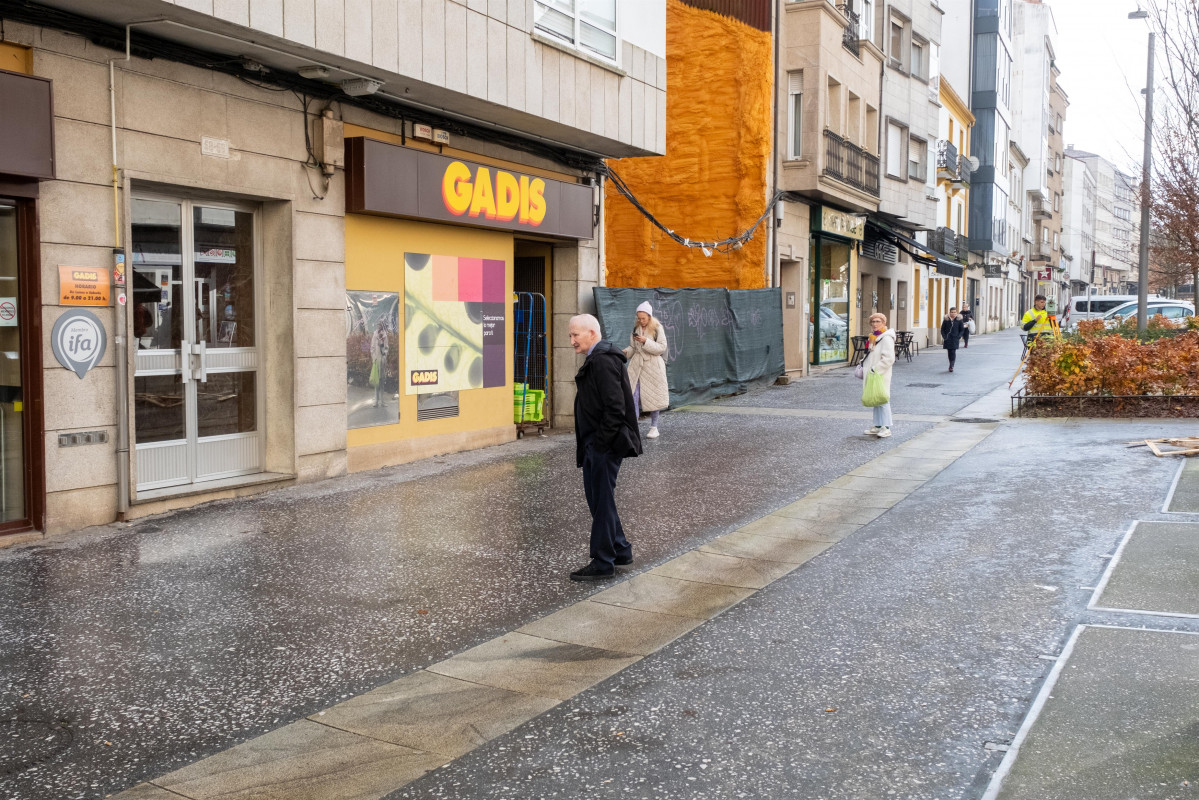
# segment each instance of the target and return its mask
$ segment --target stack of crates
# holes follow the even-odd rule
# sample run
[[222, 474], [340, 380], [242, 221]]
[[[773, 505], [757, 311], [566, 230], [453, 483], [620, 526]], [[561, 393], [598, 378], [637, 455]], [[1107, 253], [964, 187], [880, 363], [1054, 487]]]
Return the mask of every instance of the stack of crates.
[[543, 413], [545, 394], [545, 390], [528, 389], [527, 384], [518, 382], [514, 386], [514, 423], [529, 422], [538, 422], [543, 420]]

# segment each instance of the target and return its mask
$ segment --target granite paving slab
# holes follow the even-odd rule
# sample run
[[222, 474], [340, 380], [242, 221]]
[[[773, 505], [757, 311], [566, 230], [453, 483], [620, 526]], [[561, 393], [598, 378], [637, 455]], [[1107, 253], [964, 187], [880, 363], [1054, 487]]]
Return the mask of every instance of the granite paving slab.
[[734, 557], [699, 551], [691, 551], [656, 568], [650, 573], [666, 577], [745, 588], [760, 589], [795, 568], [795, 564]]
[[155, 784], [194, 800], [231, 800], [243, 798], [257, 800], [373, 800], [447, 762], [448, 758], [359, 736], [306, 720], [302, 720], [241, 744], [212, 757], [157, 779]]
[[1191, 701], [1199, 684], [1199, 635], [1194, 633], [1082, 625], [1073, 639], [1056, 674], [1047, 680], [1029, 717], [993, 779], [984, 800], [1048, 800], [1052, 798], [1098, 800], [1164, 800], [1194, 796], [1199, 775], [1199, 705]]
[[558, 700], [469, 682], [422, 670], [312, 716], [311, 720], [359, 735], [450, 757], [461, 755], [556, 705]]
[[1138, 521], [1128, 533], [1092, 601], [1091, 608], [1180, 616], [1199, 616], [1199, 530], [1199, 523]]
[[817, 520], [808, 520], [774, 514], [770, 514], [745, 525], [737, 530], [756, 535], [815, 541], [836, 542], [860, 529], [860, 525], [848, 523], [827, 523]]
[[824, 503], [814, 500], [809, 500], [805, 498], [775, 511], [774, 515], [823, 522], [863, 525], [872, 521], [887, 510], [883, 508], [858, 507], [832, 502]]
[[764, 536], [743, 532], [734, 532], [715, 539], [705, 545], [701, 546], [700, 551], [744, 558], [750, 558], [794, 564], [802, 564], [833, 545], [829, 543]]
[[1199, 513], [1199, 458], [1190, 457], [1185, 459], [1180, 468], [1180, 473], [1170, 498], [1166, 511], [1173, 512]]
[[592, 602], [645, 610], [697, 619], [710, 619], [754, 593], [750, 589], [676, 579], [650, 573], [642, 573], [620, 583], [591, 597]]
[[621, 653], [645, 655], [653, 652], [699, 625], [703, 620], [680, 616], [587, 601], [573, 605], [519, 628], [518, 632], [551, 640]]
[[517, 632], [512, 632], [428, 667], [428, 671], [477, 683], [564, 700], [616, 673], [639, 660], [640, 656], [554, 641]]

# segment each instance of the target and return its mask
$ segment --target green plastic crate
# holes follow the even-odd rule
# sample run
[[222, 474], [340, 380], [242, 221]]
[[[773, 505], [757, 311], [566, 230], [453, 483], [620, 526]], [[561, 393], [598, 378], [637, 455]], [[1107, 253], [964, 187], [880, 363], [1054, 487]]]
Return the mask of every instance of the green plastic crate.
[[[522, 390], [514, 393], [514, 422], [543, 421], [544, 390], [528, 390], [527, 395], [523, 390], [522, 384]], [[522, 395], [524, 401], [522, 414]]]

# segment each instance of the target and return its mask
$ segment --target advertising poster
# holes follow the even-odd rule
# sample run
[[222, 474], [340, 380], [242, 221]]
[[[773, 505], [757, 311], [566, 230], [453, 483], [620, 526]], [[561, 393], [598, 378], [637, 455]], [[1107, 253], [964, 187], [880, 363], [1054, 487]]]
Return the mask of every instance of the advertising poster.
[[347, 427], [356, 428], [399, 423], [399, 362], [398, 355], [399, 293], [393, 292], [346, 291], [347, 412]]
[[505, 386], [506, 381], [505, 335], [508, 304], [505, 300], [506, 261], [430, 254], [405, 253], [405, 385], [407, 394], [423, 394]]

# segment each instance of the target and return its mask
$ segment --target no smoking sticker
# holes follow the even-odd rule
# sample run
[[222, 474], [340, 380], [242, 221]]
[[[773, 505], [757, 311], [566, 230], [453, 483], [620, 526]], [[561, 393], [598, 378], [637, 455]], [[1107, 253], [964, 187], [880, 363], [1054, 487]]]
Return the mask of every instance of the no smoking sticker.
[[16, 298], [12, 297], [0, 297], [0, 326], [9, 327], [17, 326], [17, 309]]

